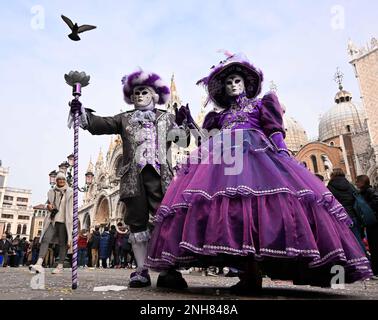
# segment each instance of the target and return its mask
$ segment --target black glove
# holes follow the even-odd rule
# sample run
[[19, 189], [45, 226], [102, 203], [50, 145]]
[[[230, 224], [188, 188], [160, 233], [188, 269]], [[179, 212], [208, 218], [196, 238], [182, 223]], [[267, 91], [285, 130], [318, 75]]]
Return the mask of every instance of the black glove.
[[73, 99], [69, 104], [69, 105], [71, 109], [71, 114], [74, 116], [76, 112], [79, 112], [79, 116], [80, 115], [82, 114], [81, 109], [82, 103], [77, 99]]
[[186, 106], [181, 106], [181, 108], [180, 109], [176, 111], [176, 117], [175, 121], [177, 125], [181, 126], [185, 121], [186, 123], [187, 124], [194, 123], [194, 121], [192, 117], [190, 111], [188, 103]]

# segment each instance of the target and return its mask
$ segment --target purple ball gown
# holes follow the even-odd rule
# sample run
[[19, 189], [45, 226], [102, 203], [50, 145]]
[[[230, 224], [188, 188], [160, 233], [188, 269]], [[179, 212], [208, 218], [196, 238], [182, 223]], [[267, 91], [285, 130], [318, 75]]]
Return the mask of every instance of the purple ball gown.
[[[223, 129], [219, 135], [224, 139], [225, 131], [231, 132], [231, 136], [242, 133], [242, 144], [232, 145], [230, 149], [242, 148], [242, 173], [235, 175], [225, 175], [227, 164], [214, 161], [217, 144], [215, 137], [209, 139], [208, 150], [209, 163], [187, 164], [182, 167], [170, 185], [159, 209], [156, 214], [156, 224], [149, 247], [146, 266], [159, 271], [171, 268], [187, 267], [226, 266], [242, 268], [247, 259], [253, 259], [259, 262], [266, 274], [273, 279], [290, 280], [297, 284], [329, 287], [333, 276], [332, 267], [336, 265], [344, 266], [345, 282], [349, 283], [369, 278], [372, 274], [369, 262], [350, 228], [351, 221], [346, 212], [320, 180], [295, 159], [279, 149], [269, 138], [280, 132], [284, 134], [281, 106], [272, 92], [259, 99], [251, 100], [245, 97], [239, 98], [234, 106], [220, 113], [210, 112], [203, 123], [206, 129]], [[196, 150], [191, 157], [204, 154]]]

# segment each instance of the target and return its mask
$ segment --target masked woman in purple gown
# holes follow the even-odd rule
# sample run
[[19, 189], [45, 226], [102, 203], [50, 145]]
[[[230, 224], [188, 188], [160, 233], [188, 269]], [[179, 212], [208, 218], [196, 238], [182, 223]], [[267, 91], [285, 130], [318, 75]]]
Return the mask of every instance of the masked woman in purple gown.
[[285, 134], [282, 117], [282, 110], [275, 93], [271, 92], [259, 100], [263, 78], [262, 72], [256, 68], [242, 55], [231, 55], [211, 70], [210, 75], [198, 82], [206, 87], [210, 99], [221, 111], [208, 113], [204, 121], [203, 128], [212, 133], [190, 156], [170, 185], [156, 216], [156, 224], [150, 245], [146, 266], [161, 271], [184, 267], [230, 266], [242, 270], [239, 283], [232, 287], [233, 292], [259, 292], [262, 286], [261, 270], [272, 279], [292, 280], [294, 284], [329, 287], [337, 272], [334, 266], [342, 266], [345, 284], [366, 279], [372, 276], [369, 262], [350, 229], [352, 223], [346, 212], [320, 180], [290, 155], [284, 142]]

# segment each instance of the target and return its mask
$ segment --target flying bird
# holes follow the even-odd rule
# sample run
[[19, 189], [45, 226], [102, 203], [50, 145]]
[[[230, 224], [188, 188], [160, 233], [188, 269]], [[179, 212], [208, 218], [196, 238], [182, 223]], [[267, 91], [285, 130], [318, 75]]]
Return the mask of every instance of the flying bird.
[[61, 15], [62, 18], [64, 22], [68, 25], [72, 32], [72, 33], [68, 35], [69, 38], [74, 41], [78, 41], [81, 40], [78, 34], [83, 32], [91, 30], [96, 28], [96, 26], [88, 25], [84, 25], [80, 26], [79, 27], [77, 23], [74, 24], [69, 18], [63, 15]]

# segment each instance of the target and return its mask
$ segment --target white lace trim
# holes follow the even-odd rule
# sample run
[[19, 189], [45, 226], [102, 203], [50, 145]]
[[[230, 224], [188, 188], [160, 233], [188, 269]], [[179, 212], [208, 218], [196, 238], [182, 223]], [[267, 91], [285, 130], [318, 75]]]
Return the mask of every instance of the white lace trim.
[[[232, 252], [241, 254], [245, 254], [248, 252], [256, 253], [256, 249], [252, 246], [248, 245], [242, 245], [243, 250], [233, 248], [224, 246], [205, 245], [201, 248], [193, 245], [187, 242], [180, 242], [180, 246], [196, 252], [202, 253], [206, 250], [208, 250], [226, 253]], [[307, 255], [314, 256], [320, 256], [320, 252], [317, 250], [302, 250], [294, 248], [289, 247], [284, 250], [276, 250], [265, 248], [261, 248], [260, 251], [262, 253], [270, 254], [287, 255], [293, 252], [304, 255], [309, 256]]]
[[347, 261], [347, 264], [356, 264], [364, 262], [365, 262], [365, 263], [370, 261], [366, 258], [368, 257], [360, 257], [362, 258], [358, 258], [350, 260]]
[[149, 241], [150, 237], [150, 233], [148, 230], [146, 231], [135, 233], [130, 233], [129, 240], [130, 243], [133, 244], [139, 242], [145, 242]]
[[163, 251], [162, 254], [162, 256], [165, 256], [173, 258], [177, 260], [185, 261], [186, 260], [191, 260], [195, 258], [192, 256], [179, 257], [165, 251]]
[[253, 149], [254, 152], [265, 152], [266, 150], [271, 148], [271, 146], [265, 146], [267, 147], [257, 149]]
[[334, 197], [332, 193], [330, 192], [326, 192], [322, 194], [321, 195], [321, 200], [320, 198], [317, 202], [319, 205], [322, 201], [323, 202], [325, 197], [328, 196]]
[[291, 252], [299, 253], [300, 254], [312, 255], [320, 256], [320, 252], [317, 250], [302, 250], [289, 247], [285, 249], [285, 251], [269, 249], [264, 248], [260, 249], [260, 252], [269, 253], [275, 254], [286, 255]]
[[203, 190], [197, 189], [187, 189], [182, 192], [185, 193], [197, 193], [201, 194], [209, 200], [211, 200], [216, 197], [221, 195], [236, 194], [241, 191], [244, 194], [252, 194], [257, 196], [260, 195], [269, 195], [281, 193], [288, 193], [299, 197], [305, 194], [312, 193], [314, 191], [306, 189], [295, 192], [286, 187], [280, 188], [271, 189], [263, 190], [255, 190], [249, 187], [244, 185], [240, 185], [240, 186], [236, 188], [232, 187], [228, 187], [224, 190], [218, 191], [212, 195]]
[[334, 250], [325, 255], [324, 257], [315, 259], [315, 261], [311, 262], [310, 265], [311, 266], [319, 265], [327, 260], [331, 257], [337, 255], [341, 256], [339, 257], [346, 260], [345, 254], [343, 249], [337, 249], [335, 250]]
[[274, 135], [278, 134], [282, 134], [282, 132], [281, 131], [277, 131], [275, 132], [270, 135], [269, 134], [269, 139], [271, 139]]
[[[200, 254], [206, 249], [214, 250], [217, 253], [224, 253], [228, 254], [233, 253], [237, 253], [247, 255], [247, 253], [254, 253], [256, 258], [264, 259], [264, 255], [269, 254], [282, 257], [283, 256], [287, 256], [291, 251], [307, 257], [319, 256], [313, 262], [309, 263], [309, 267], [318, 267], [321, 263], [326, 263], [332, 256], [339, 255], [340, 259], [347, 261], [345, 267], [354, 267], [357, 269], [366, 270], [370, 267], [361, 265], [369, 262], [366, 257], [362, 257], [350, 260], [346, 260], [344, 250], [342, 249], [337, 249], [330, 252], [320, 259], [318, 250], [302, 250], [288, 247], [286, 250], [276, 250], [265, 248], [260, 249], [260, 251], [263, 255], [256, 254], [254, 247], [247, 245], [242, 245], [245, 251], [233, 248], [222, 246], [204, 245], [203, 248], [197, 247], [187, 242], [181, 242], [179, 246]], [[162, 258], [154, 258], [149, 255], [147, 259], [152, 262], [152, 264], [145, 263], [148, 267], [154, 267], [154, 263], [167, 263], [174, 264], [177, 262], [188, 263], [197, 260], [197, 258], [192, 256], [177, 256], [165, 251], [161, 253]]]
[[201, 248], [193, 245], [187, 242], [180, 242], [180, 247], [186, 248], [195, 252], [200, 253], [201, 253], [207, 250], [223, 253], [247, 254], [249, 252], [255, 253], [255, 248], [251, 246], [247, 245], [243, 245], [242, 247], [244, 250], [237, 249], [229, 247], [223, 246], [205, 245]]

